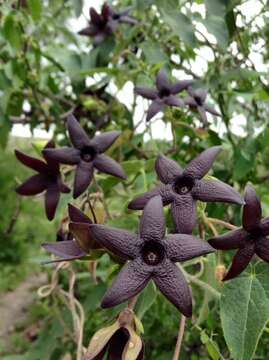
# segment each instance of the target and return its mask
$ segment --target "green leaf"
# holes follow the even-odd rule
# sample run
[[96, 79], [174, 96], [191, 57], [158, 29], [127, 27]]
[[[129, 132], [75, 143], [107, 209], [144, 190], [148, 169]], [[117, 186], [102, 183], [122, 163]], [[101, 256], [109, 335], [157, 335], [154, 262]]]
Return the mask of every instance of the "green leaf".
[[72, 0], [74, 9], [75, 11], [76, 16], [79, 17], [81, 15], [83, 6], [83, 0]]
[[9, 134], [9, 133], [11, 129], [11, 124], [7, 116], [4, 115], [0, 113], [0, 135], [1, 133], [0, 140], [0, 146], [3, 148], [5, 148], [8, 142]]
[[172, 31], [182, 39], [187, 46], [195, 47], [196, 43], [196, 39], [194, 33], [194, 28], [191, 21], [189, 17], [179, 11], [178, 6], [178, 2], [174, 0], [163, 1], [161, 0], [157, 0], [156, 3], [162, 16], [164, 21], [167, 25], [171, 27]]
[[28, 0], [27, 3], [31, 13], [31, 15], [34, 21], [39, 21], [41, 17], [42, 9], [42, 0]]
[[3, 28], [3, 33], [7, 41], [8, 41], [12, 48], [18, 51], [22, 48], [22, 35], [21, 30], [13, 14], [10, 14], [5, 18]]
[[142, 293], [139, 298], [136, 307], [136, 314], [138, 317], [138, 318], [142, 319], [147, 310], [151, 307], [155, 300], [157, 294], [156, 289], [156, 288], [153, 282], [151, 281], [146, 288]]
[[227, 48], [229, 36], [227, 26], [224, 18], [219, 16], [211, 15], [207, 16], [206, 17], [204, 23], [209, 33], [213, 34], [216, 38], [218, 44], [222, 49], [226, 49]]
[[146, 61], [150, 64], [157, 64], [165, 62], [169, 60], [166, 54], [165, 54], [161, 51], [160, 46], [156, 43], [151, 42], [153, 41], [147, 41], [143, 43], [142, 42], [141, 47], [145, 56]]
[[225, 284], [220, 305], [220, 312], [222, 325], [225, 339], [234, 360], [251, 360], [255, 353], [259, 340], [266, 325], [269, 319], [269, 269], [268, 264], [258, 263], [257, 265], [239, 277]]

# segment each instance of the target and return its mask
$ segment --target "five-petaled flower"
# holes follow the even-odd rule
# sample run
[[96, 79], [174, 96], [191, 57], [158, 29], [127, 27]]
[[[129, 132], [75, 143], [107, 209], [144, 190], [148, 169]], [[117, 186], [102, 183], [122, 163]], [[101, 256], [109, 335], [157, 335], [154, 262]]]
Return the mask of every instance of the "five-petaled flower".
[[171, 84], [165, 72], [162, 68], [157, 74], [156, 83], [156, 89], [147, 88], [143, 87], [136, 87], [135, 92], [145, 98], [152, 100], [147, 113], [146, 121], [148, 121], [154, 116], [165, 108], [165, 106], [184, 107], [184, 101], [181, 99], [175, 96], [177, 94], [188, 88], [193, 82], [192, 80], [187, 80], [179, 81], [173, 84]]
[[[65, 185], [62, 181], [59, 166], [59, 162], [48, 157], [44, 154], [45, 161], [29, 156], [15, 149], [15, 154], [18, 160], [26, 166], [38, 172], [38, 174], [33, 176], [28, 179], [23, 183], [16, 188], [16, 192], [21, 195], [28, 196], [36, 195], [45, 191], [45, 208], [47, 217], [50, 221], [54, 218], [56, 210], [60, 197], [60, 193], [69, 193], [70, 191], [69, 187]], [[53, 141], [50, 141], [46, 144], [45, 149], [52, 149], [55, 147]]]
[[130, 8], [123, 11], [117, 12], [113, 9], [108, 4], [104, 3], [100, 14], [97, 13], [95, 9], [92, 6], [89, 11], [90, 17], [90, 21], [88, 26], [80, 31], [79, 34], [82, 35], [92, 37], [95, 45], [99, 44], [105, 39], [113, 34], [121, 23], [131, 24], [132, 25], [137, 24], [137, 20], [130, 16], [129, 17]]
[[157, 195], [161, 195], [163, 201], [163, 205], [167, 205], [171, 203], [171, 209], [174, 223], [176, 227], [176, 231], [180, 233], [191, 233], [197, 221], [196, 208], [196, 200], [207, 202], [223, 202], [239, 204], [244, 203], [240, 195], [230, 186], [219, 180], [208, 180], [202, 179], [210, 169], [217, 155], [222, 148], [218, 146], [214, 146], [204, 151], [190, 162], [184, 170], [173, 160], [161, 155], [157, 159], [155, 165], [155, 169], [159, 178], [163, 184], [147, 192], [130, 202], [128, 207], [135, 210], [142, 209], [150, 198]]
[[223, 280], [228, 280], [237, 276], [245, 270], [255, 254], [256, 254], [264, 261], [269, 262], [269, 241], [266, 237], [269, 233], [269, 217], [262, 219], [261, 203], [255, 191], [252, 186], [248, 185], [245, 191], [245, 204], [243, 208], [242, 227], [231, 231], [221, 236], [210, 239], [209, 241], [212, 246], [217, 249], [224, 250], [238, 249], [238, 250], [234, 257], [230, 268]]
[[102, 225], [90, 225], [91, 231], [93, 238], [105, 248], [120, 257], [129, 260], [121, 270], [111, 287], [106, 293], [102, 301], [101, 307], [106, 308], [111, 307], [119, 304], [135, 296], [143, 290], [150, 280], [153, 280], [162, 293], [187, 317], [192, 316], [192, 299], [189, 287], [183, 275], [175, 263], [185, 261], [212, 252], [213, 248], [206, 242], [199, 239], [191, 235], [181, 234], [174, 234], [165, 236], [165, 219], [163, 211], [162, 200], [160, 196], [154, 196], [147, 204], [144, 209], [140, 224], [139, 235], [137, 235], [125, 230], [121, 230]]
[[221, 116], [219, 112], [205, 102], [207, 95], [207, 91], [203, 89], [196, 89], [196, 90], [191, 87], [188, 87], [188, 92], [190, 96], [187, 96], [187, 97], [183, 99], [185, 105], [189, 106], [190, 109], [198, 112], [204, 125], [208, 125], [208, 121], [206, 113], [208, 112], [216, 116]]
[[43, 243], [42, 247], [55, 256], [60, 258], [55, 260], [44, 262], [47, 263], [51, 263], [65, 261], [70, 261], [82, 258], [88, 255], [91, 250], [99, 248], [98, 244], [94, 240], [88, 230], [87, 225], [93, 224], [90, 218], [77, 208], [70, 204], [68, 206], [68, 211], [70, 223], [69, 228], [72, 235], [74, 226], [75, 228], [75, 232], [78, 236], [72, 237], [67, 240], [65, 240], [49, 243]]
[[77, 165], [76, 170], [73, 193], [74, 198], [76, 198], [86, 190], [92, 181], [94, 168], [98, 169], [101, 172], [116, 176], [126, 180], [126, 176], [121, 166], [111, 158], [103, 154], [115, 141], [119, 136], [121, 132], [115, 131], [107, 132], [96, 136], [92, 139], [90, 139], [73, 115], [69, 115], [67, 121], [67, 125], [71, 141], [74, 147], [68, 147], [57, 149], [47, 149], [43, 152], [46, 157], [50, 159], [56, 160], [64, 164]]
[[113, 360], [123, 359], [144, 360], [144, 345], [142, 340], [136, 331], [136, 324], [134, 312], [127, 308], [120, 313], [117, 320], [111, 325], [101, 329], [92, 337], [86, 354], [84, 360], [100, 360], [104, 358], [107, 353], [108, 359]]

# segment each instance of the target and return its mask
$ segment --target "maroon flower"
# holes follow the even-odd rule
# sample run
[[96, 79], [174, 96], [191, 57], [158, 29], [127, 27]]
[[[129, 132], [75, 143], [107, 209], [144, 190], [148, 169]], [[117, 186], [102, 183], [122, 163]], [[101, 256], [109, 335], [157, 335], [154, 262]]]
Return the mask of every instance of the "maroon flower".
[[189, 163], [184, 170], [173, 160], [161, 155], [157, 159], [155, 165], [155, 169], [159, 178], [163, 184], [149, 191], [130, 202], [128, 208], [136, 210], [143, 209], [148, 200], [152, 197], [157, 195], [161, 195], [163, 201], [163, 205], [167, 205], [171, 203], [172, 216], [176, 227], [176, 231], [180, 233], [191, 233], [197, 221], [196, 208], [196, 200], [207, 202], [223, 202], [239, 204], [243, 204], [242, 198], [233, 188], [219, 180], [206, 180], [202, 179], [210, 169], [217, 155], [220, 151], [222, 147], [216, 146], [204, 151]]
[[42, 247], [51, 253], [59, 257], [59, 259], [47, 262], [45, 263], [49, 263], [65, 261], [70, 261], [82, 258], [86, 256], [91, 250], [99, 247], [91, 236], [88, 230], [88, 226], [93, 223], [90, 218], [89, 218], [82, 212], [77, 208], [70, 204], [69, 203], [68, 208], [69, 218], [71, 222], [69, 229], [72, 235], [74, 226], [75, 224], [75, 238], [72, 236], [67, 238], [69, 240], [64, 240], [51, 243], [46, 243], [42, 244]]
[[184, 104], [189, 106], [191, 110], [194, 110], [198, 112], [204, 125], [208, 125], [208, 122], [206, 113], [208, 112], [216, 116], [221, 116], [220, 113], [213, 108], [209, 105], [205, 103], [206, 97], [207, 95], [207, 91], [203, 89], [199, 89], [195, 90], [190, 87], [189, 86], [188, 91], [190, 96], [187, 97], [183, 99], [184, 103]]
[[92, 139], [90, 139], [73, 115], [69, 115], [67, 121], [67, 125], [71, 141], [74, 147], [67, 147], [59, 149], [48, 149], [44, 150], [44, 155], [49, 158], [64, 164], [77, 165], [76, 170], [73, 195], [75, 199], [84, 192], [88, 187], [93, 177], [93, 170], [95, 168], [102, 172], [124, 179], [126, 179], [126, 176], [121, 166], [115, 161], [102, 153], [105, 151], [112, 145], [119, 136], [121, 132], [115, 131], [107, 132], [96, 136]]
[[93, 238], [114, 254], [128, 261], [122, 269], [114, 282], [103, 298], [101, 306], [105, 308], [111, 307], [119, 304], [133, 297], [143, 290], [149, 281], [152, 279], [160, 290], [185, 316], [190, 317], [192, 314], [192, 302], [190, 289], [183, 275], [175, 263], [185, 261], [195, 257], [207, 254], [213, 251], [209, 244], [191, 235], [180, 234], [176, 234], [165, 236], [165, 219], [162, 204], [162, 200], [160, 196], [155, 196], [146, 205], [141, 219], [140, 226], [139, 235], [133, 234], [125, 230], [121, 230], [101, 225], [90, 225]]
[[[60, 193], [69, 193], [70, 189], [62, 182], [61, 175], [59, 169], [59, 163], [55, 160], [48, 158], [44, 153], [44, 158], [46, 162], [32, 157], [25, 154], [15, 149], [15, 154], [18, 160], [26, 166], [38, 172], [38, 174], [33, 176], [28, 179], [22, 184], [17, 187], [16, 190], [17, 193], [24, 196], [29, 196], [36, 195], [45, 191], [45, 206], [47, 218], [51, 220], [54, 218], [56, 210], [60, 197]], [[54, 142], [50, 140], [47, 144], [44, 149], [51, 149], [55, 147]]]
[[92, 6], [89, 11], [90, 15], [90, 21], [88, 26], [80, 31], [79, 34], [82, 35], [92, 37], [95, 45], [99, 44], [105, 39], [113, 34], [118, 27], [120, 23], [125, 23], [133, 25], [137, 23], [137, 20], [129, 16], [130, 8], [120, 12], [116, 12], [107, 4], [105, 2], [99, 15]]
[[173, 84], [171, 84], [165, 72], [162, 68], [157, 74], [156, 83], [156, 89], [147, 88], [141, 87], [136, 87], [135, 90], [136, 93], [147, 99], [153, 100], [148, 110], [146, 121], [149, 121], [151, 118], [164, 109], [165, 106], [184, 107], [184, 101], [176, 96], [175, 95], [181, 92], [190, 86], [194, 81], [190, 80], [179, 81]]
[[269, 233], [269, 217], [262, 219], [261, 203], [255, 191], [252, 186], [248, 185], [245, 191], [245, 204], [243, 209], [242, 226], [241, 228], [231, 231], [221, 236], [210, 239], [209, 241], [212, 246], [217, 249], [224, 250], [238, 249], [238, 250], [233, 259], [231, 267], [223, 280], [229, 280], [237, 276], [244, 271], [255, 254], [259, 256], [263, 260], [269, 263], [269, 241], [266, 237]]

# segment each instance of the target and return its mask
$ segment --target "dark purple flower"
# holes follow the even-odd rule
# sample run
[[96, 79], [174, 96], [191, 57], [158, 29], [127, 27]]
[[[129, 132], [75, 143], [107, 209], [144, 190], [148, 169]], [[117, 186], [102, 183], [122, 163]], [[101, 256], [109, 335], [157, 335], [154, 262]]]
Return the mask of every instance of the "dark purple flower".
[[143, 209], [148, 200], [153, 196], [160, 195], [163, 201], [163, 205], [167, 205], [171, 203], [172, 216], [176, 227], [176, 231], [182, 233], [191, 233], [197, 221], [196, 208], [196, 201], [199, 200], [205, 202], [223, 202], [239, 204], [244, 204], [241, 196], [230, 186], [218, 180], [208, 180], [202, 179], [210, 169], [217, 155], [221, 151], [221, 146], [215, 146], [204, 151], [189, 163], [184, 170], [173, 160], [161, 155], [157, 159], [155, 165], [155, 169], [159, 178], [163, 184], [142, 195], [130, 202], [128, 208], [136, 210]]
[[91, 140], [73, 115], [69, 115], [67, 121], [67, 125], [71, 141], [74, 147], [67, 147], [59, 149], [48, 149], [44, 150], [44, 155], [49, 158], [58, 161], [63, 164], [76, 165], [76, 170], [73, 195], [75, 199], [86, 190], [92, 181], [94, 167], [101, 172], [103, 172], [126, 180], [126, 176], [121, 166], [115, 160], [102, 153], [105, 151], [112, 145], [119, 136], [121, 132], [115, 131], [107, 132], [96, 136]]
[[148, 282], [152, 279], [160, 290], [185, 316], [190, 317], [192, 313], [192, 301], [190, 289], [183, 275], [175, 263], [176, 262], [182, 262], [214, 251], [209, 244], [191, 235], [181, 234], [174, 234], [165, 236], [165, 219], [163, 211], [162, 200], [160, 196], [154, 196], [147, 204], [144, 209], [140, 224], [139, 236], [125, 230], [121, 230], [101, 225], [94, 224], [90, 226], [93, 238], [107, 249], [116, 255], [128, 261], [122, 269], [114, 282], [103, 298], [101, 306], [105, 308], [111, 307], [119, 304], [135, 296], [144, 289]]
[[135, 316], [130, 309], [125, 309], [120, 314], [116, 322], [109, 326], [101, 329], [92, 337], [86, 354], [84, 360], [101, 360], [108, 357], [108, 359], [113, 360], [125, 359], [142, 360], [144, 359], [144, 344], [140, 337], [136, 331]]
[[[40, 160], [27, 155], [15, 149], [15, 154], [18, 160], [26, 166], [38, 172], [38, 174], [33, 176], [28, 179], [23, 183], [16, 188], [16, 192], [21, 195], [25, 196], [29, 196], [36, 195], [45, 191], [45, 206], [47, 218], [51, 220], [54, 218], [56, 210], [60, 197], [60, 193], [69, 193], [70, 189], [62, 182], [61, 176], [59, 168], [59, 162], [49, 158], [44, 154], [45, 161]], [[55, 146], [53, 140], [47, 143], [44, 149], [53, 149]]]
[[194, 110], [198, 112], [204, 125], [208, 125], [208, 122], [206, 113], [208, 112], [216, 116], [221, 116], [221, 114], [209, 105], [205, 103], [206, 98], [207, 94], [207, 91], [203, 89], [199, 89], [195, 90], [189, 86], [188, 90], [189, 96], [183, 99], [184, 103], [184, 104], [189, 106], [191, 110]]
[[141, 87], [136, 87], [135, 92], [145, 98], [153, 101], [149, 107], [146, 119], [148, 121], [159, 112], [164, 110], [165, 106], [184, 107], [184, 101], [181, 99], [175, 96], [177, 94], [188, 88], [193, 82], [192, 80], [179, 81], [173, 84], [169, 80], [165, 71], [162, 69], [157, 73], [156, 84], [156, 89], [147, 88]]
[[[52, 254], [56, 255], [59, 259], [47, 262], [48, 263], [54, 262], [69, 261], [82, 258], [89, 254], [90, 250], [98, 248], [98, 245], [91, 236], [89, 229], [89, 225], [93, 223], [86, 215], [77, 208], [70, 204], [69, 203], [68, 210], [70, 223], [69, 227], [70, 233], [74, 235], [75, 237], [69, 236], [67, 240], [64, 240], [51, 243], [46, 243], [42, 244], [42, 247]], [[73, 230], [74, 226], [75, 228], [74, 234], [73, 234]]]
[[111, 8], [108, 4], [104, 3], [100, 14], [97, 13], [95, 9], [92, 6], [89, 11], [90, 15], [90, 21], [88, 26], [80, 31], [79, 34], [82, 35], [92, 37], [95, 45], [101, 43], [105, 39], [113, 34], [118, 27], [120, 23], [124, 23], [133, 25], [137, 23], [137, 20], [130, 16], [129, 17], [130, 8], [123, 11], [117, 12]]
[[262, 219], [261, 203], [255, 191], [252, 186], [248, 185], [245, 191], [245, 204], [243, 208], [242, 227], [238, 229], [229, 232], [221, 236], [210, 239], [209, 241], [212, 246], [217, 249], [224, 250], [238, 249], [238, 250], [234, 257], [230, 268], [223, 280], [229, 280], [237, 276], [244, 271], [255, 254], [259, 256], [263, 260], [269, 263], [269, 241], [266, 237], [269, 233], [269, 217]]

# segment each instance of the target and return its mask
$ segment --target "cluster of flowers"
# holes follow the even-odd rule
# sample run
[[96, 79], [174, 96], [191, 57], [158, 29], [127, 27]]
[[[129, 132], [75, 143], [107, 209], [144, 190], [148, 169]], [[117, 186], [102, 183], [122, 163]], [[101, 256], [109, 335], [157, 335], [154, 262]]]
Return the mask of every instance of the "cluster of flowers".
[[[103, 298], [101, 306], [105, 308], [112, 307], [135, 297], [145, 288], [149, 281], [153, 280], [159, 289], [179, 311], [187, 317], [192, 316], [192, 300], [190, 288], [177, 264], [212, 252], [216, 249], [226, 250], [238, 249], [231, 266], [224, 280], [232, 279], [245, 269], [255, 254], [265, 261], [269, 263], [269, 241], [265, 238], [269, 233], [269, 218], [262, 219], [260, 202], [254, 190], [250, 185], [246, 186], [244, 201], [237, 191], [222, 181], [205, 178], [221, 148], [216, 146], [204, 151], [194, 159], [183, 169], [173, 160], [160, 154], [156, 160], [155, 169], [161, 184], [130, 202], [129, 209], [143, 210], [138, 235], [128, 231], [93, 223], [86, 215], [74, 206], [69, 205], [70, 233], [67, 239], [59, 242], [42, 244], [46, 250], [60, 258], [54, 261], [69, 261], [83, 258], [93, 250], [102, 248], [119, 258], [125, 263], [118, 276]], [[104, 154], [120, 135], [117, 131], [103, 133], [90, 139], [73, 115], [69, 115], [67, 121], [67, 126], [72, 146], [56, 149], [52, 140], [43, 149], [44, 161], [29, 156], [19, 151], [15, 152], [18, 160], [39, 173], [31, 177], [17, 188], [17, 192], [22, 195], [35, 195], [45, 191], [45, 206], [48, 219], [53, 220], [61, 193], [71, 192], [69, 188], [63, 183], [60, 172], [60, 164], [74, 165], [76, 169], [72, 196], [76, 198], [86, 191], [94, 177], [94, 169], [124, 179], [126, 176], [120, 164]], [[205, 103], [206, 91], [192, 89], [192, 81], [186, 80], [171, 85], [164, 71], [160, 70], [157, 76], [156, 89], [136, 88], [135, 92], [153, 101], [147, 115], [147, 121], [166, 106], [182, 106], [187, 105], [199, 112], [203, 121], [207, 122], [206, 113], [219, 114]], [[111, 327], [100, 330], [93, 338], [90, 344], [87, 360], [101, 359], [109, 348], [111, 358], [120, 358], [119, 354], [132, 350], [132, 344], [136, 343], [134, 359], [142, 359], [144, 351], [143, 344], [134, 331], [135, 325], [135, 316], [131, 310], [126, 310]], [[197, 221], [196, 204], [198, 200], [204, 202], [222, 202], [243, 205], [242, 227], [205, 242], [192, 234]], [[135, 23], [135, 20], [128, 15], [128, 11], [116, 13], [105, 3], [100, 16], [94, 9], [90, 8], [91, 24], [81, 34], [93, 36], [96, 44], [112, 33], [121, 22]], [[163, 207], [170, 204], [175, 232], [167, 235]], [[190, 93], [186, 99], [179, 99], [175, 95], [186, 89]]]

